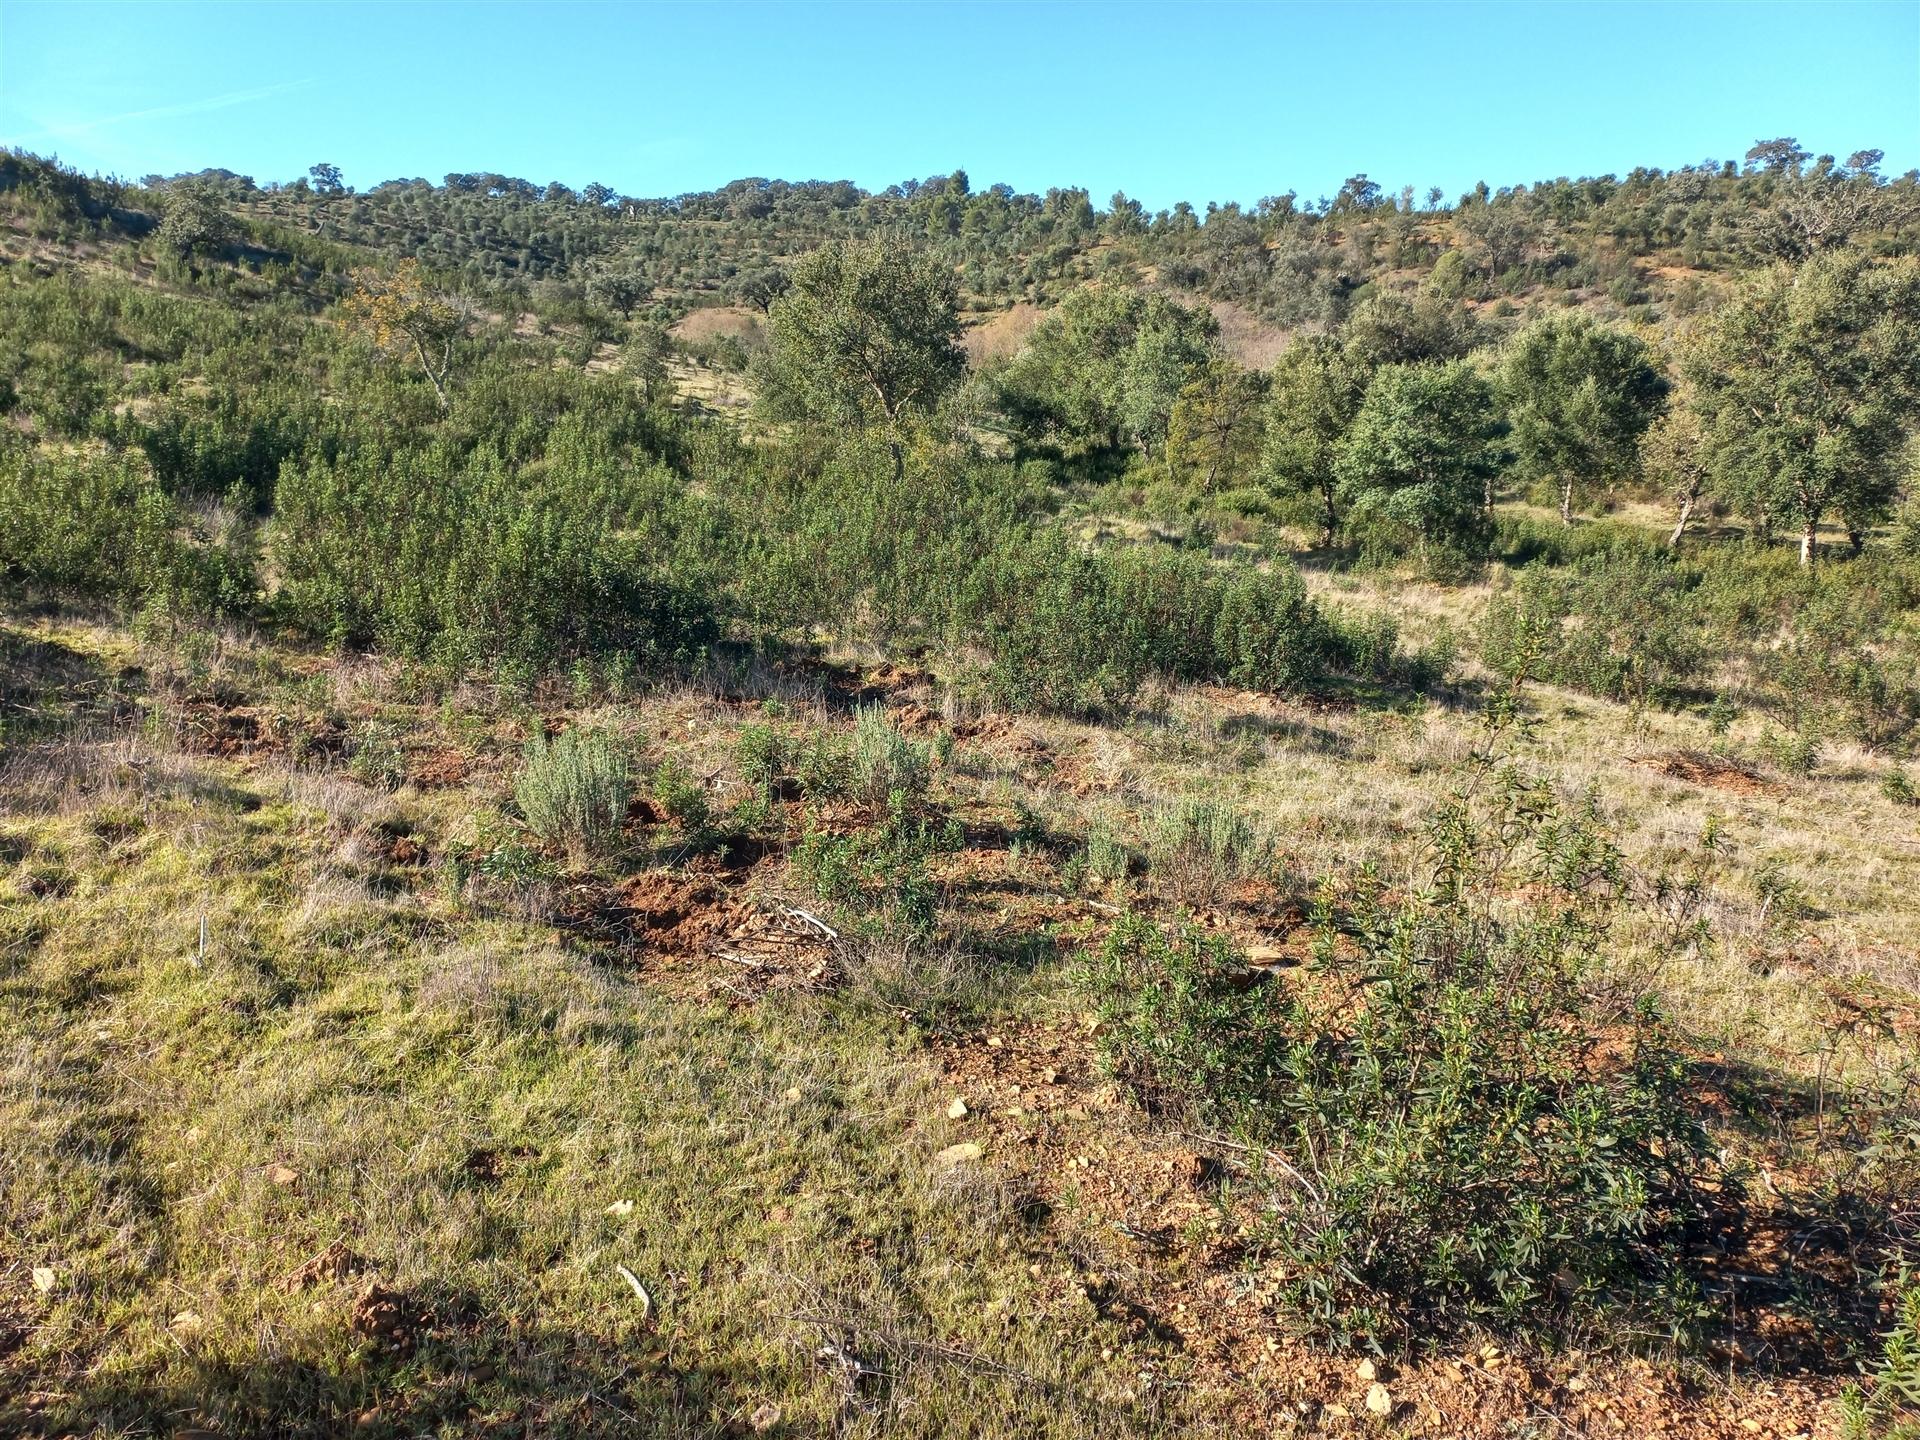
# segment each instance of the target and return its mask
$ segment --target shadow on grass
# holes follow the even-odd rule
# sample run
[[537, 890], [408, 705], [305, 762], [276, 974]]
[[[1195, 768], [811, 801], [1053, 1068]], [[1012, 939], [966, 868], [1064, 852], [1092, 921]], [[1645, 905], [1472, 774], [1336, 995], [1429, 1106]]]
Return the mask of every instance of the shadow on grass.
[[335, 1360], [272, 1354], [269, 1339], [256, 1359], [197, 1356], [186, 1341], [187, 1358], [165, 1377], [106, 1372], [48, 1378], [0, 1406], [0, 1432], [25, 1436], [84, 1432], [185, 1437], [394, 1437], [433, 1434], [491, 1440], [530, 1435], [688, 1437], [732, 1433], [731, 1419], [749, 1397], [790, 1390], [793, 1379], [732, 1368], [675, 1363], [670, 1343], [637, 1328], [618, 1333], [559, 1327], [528, 1328], [516, 1317], [490, 1314], [475, 1296], [455, 1290], [381, 1291], [391, 1325], [365, 1334], [368, 1306], [365, 1287], [349, 1320], [354, 1347]]

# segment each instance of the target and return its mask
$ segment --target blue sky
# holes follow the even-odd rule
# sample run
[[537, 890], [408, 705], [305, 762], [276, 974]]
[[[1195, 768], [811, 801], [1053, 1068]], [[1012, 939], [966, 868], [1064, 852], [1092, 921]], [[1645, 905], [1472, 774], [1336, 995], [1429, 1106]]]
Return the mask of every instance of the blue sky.
[[1188, 5], [1024, 4], [667, 5], [30, 3], [0, 0], [0, 141], [128, 177], [221, 165], [264, 181], [294, 178], [327, 159], [359, 188], [393, 177], [485, 170], [653, 196], [714, 187], [744, 175], [853, 180], [867, 187], [964, 167], [977, 187], [1002, 179], [1024, 190], [1084, 184], [1101, 204], [1118, 188], [1149, 204], [1333, 193], [1347, 175], [1364, 170], [1389, 189], [1440, 184], [1451, 197], [1483, 178], [1495, 185], [1740, 156], [1755, 139], [1791, 133], [1815, 153], [1884, 148], [1889, 174], [1920, 166], [1920, 0], [1880, 4]]

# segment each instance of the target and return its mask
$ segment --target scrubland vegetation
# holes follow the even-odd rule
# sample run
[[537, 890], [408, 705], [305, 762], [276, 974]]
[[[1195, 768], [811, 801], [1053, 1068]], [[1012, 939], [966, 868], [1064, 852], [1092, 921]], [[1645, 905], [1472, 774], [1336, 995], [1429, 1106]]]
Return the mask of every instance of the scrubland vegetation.
[[267, 188], [222, 171], [126, 184], [0, 155], [0, 994], [0, 1431], [55, 1435], [1915, 1434], [1920, 1190], [1920, 532], [1912, 416], [1920, 399], [1920, 186], [1777, 140], [1731, 163], [1442, 196], [1387, 195], [1358, 175], [1332, 200], [1163, 212], [941, 178], [888, 191], [756, 181], [665, 201], [471, 175], [348, 190], [333, 167]]

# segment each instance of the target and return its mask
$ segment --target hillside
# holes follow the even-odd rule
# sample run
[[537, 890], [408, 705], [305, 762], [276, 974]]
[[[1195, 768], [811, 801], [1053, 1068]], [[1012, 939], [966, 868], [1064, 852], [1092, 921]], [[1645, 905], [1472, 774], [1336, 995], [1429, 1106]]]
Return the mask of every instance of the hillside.
[[1488, 191], [1451, 206], [1370, 192], [1193, 216], [932, 181], [887, 192], [755, 181], [661, 202], [476, 175], [334, 192], [331, 179], [268, 190], [220, 172], [133, 187], [7, 155], [0, 204], [0, 991], [14, 1023], [0, 1089], [0, 1432], [54, 1435], [1899, 1435], [1910, 1424], [1920, 1183], [1920, 566], [1911, 427], [1920, 386], [1914, 180], [1760, 148], [1748, 164]]

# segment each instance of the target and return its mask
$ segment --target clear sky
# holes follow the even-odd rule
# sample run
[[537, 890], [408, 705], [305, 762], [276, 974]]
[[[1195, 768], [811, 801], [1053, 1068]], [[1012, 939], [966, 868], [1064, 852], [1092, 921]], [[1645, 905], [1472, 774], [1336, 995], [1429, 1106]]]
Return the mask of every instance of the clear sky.
[[1884, 148], [1888, 174], [1920, 166], [1920, 0], [1858, 4], [801, 4], [102, 4], [0, 0], [0, 141], [129, 178], [219, 165], [269, 182], [331, 160], [357, 188], [395, 177], [482, 170], [650, 196], [715, 187], [742, 175], [852, 180], [869, 188], [964, 167], [975, 184], [1086, 185], [1100, 204], [1120, 188], [1154, 208], [1295, 191], [1311, 200], [1361, 170], [1385, 186], [1465, 188], [1739, 157], [1757, 139], [1792, 134], [1816, 154]]

